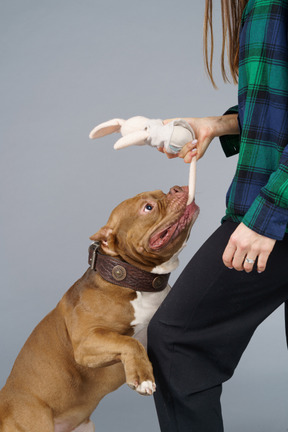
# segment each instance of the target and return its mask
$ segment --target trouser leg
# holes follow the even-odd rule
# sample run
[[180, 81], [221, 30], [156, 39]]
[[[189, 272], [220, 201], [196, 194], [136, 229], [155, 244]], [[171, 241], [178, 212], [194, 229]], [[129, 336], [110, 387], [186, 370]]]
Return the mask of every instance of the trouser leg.
[[284, 310], [285, 324], [286, 340], [287, 348], [288, 346], [288, 303], [286, 300]]
[[157, 386], [155, 399], [161, 430], [167, 432], [219, 432], [223, 430], [220, 404], [221, 384], [231, 377], [245, 348], [258, 325], [288, 298], [288, 240], [277, 242], [268, 262], [266, 271], [259, 275], [256, 270], [249, 274], [227, 269], [222, 262], [222, 255], [230, 236], [237, 225], [227, 221], [213, 234], [192, 259], [175, 284], [171, 292], [151, 321], [148, 334], [148, 353], [153, 365]]

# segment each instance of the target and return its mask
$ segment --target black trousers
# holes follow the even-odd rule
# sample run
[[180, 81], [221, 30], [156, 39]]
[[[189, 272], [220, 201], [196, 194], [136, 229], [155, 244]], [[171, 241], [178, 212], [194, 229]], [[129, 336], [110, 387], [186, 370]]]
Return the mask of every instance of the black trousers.
[[157, 387], [155, 400], [161, 431], [170, 432], [223, 432], [220, 398], [223, 382], [231, 377], [247, 345], [258, 325], [284, 302], [288, 299], [288, 238], [277, 242], [269, 258], [266, 270], [259, 275], [256, 269], [249, 273], [227, 269], [222, 262], [222, 255], [230, 236], [237, 226], [237, 223], [227, 221], [209, 238], [192, 259], [178, 279], [170, 293], [154, 316], [148, 328], [148, 353], [153, 365]]

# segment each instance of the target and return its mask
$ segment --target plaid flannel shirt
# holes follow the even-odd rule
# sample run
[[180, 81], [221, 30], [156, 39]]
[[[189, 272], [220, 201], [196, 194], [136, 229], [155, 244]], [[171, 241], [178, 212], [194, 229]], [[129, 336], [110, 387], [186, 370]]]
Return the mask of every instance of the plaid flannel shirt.
[[221, 137], [221, 143], [226, 156], [230, 156], [239, 152], [239, 158], [234, 178], [227, 194], [227, 206], [226, 215], [223, 219], [231, 219], [235, 221], [242, 222], [257, 233], [279, 240], [283, 239], [287, 231], [288, 217], [288, 46], [287, 39], [288, 17], [288, 0], [250, 0], [245, 8], [242, 19], [240, 35], [238, 105], [230, 109], [227, 113], [238, 112], [240, 135], [228, 136]]

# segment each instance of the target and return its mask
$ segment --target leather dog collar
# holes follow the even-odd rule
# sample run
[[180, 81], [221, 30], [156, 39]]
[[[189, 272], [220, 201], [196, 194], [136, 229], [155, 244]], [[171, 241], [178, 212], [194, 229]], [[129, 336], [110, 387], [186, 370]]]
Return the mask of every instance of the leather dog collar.
[[100, 242], [95, 242], [90, 245], [88, 262], [91, 269], [97, 271], [103, 279], [113, 284], [132, 289], [136, 291], [151, 292], [158, 292], [164, 290], [167, 285], [170, 273], [161, 275], [154, 274], [137, 268], [134, 266], [122, 260], [100, 253], [99, 250]]

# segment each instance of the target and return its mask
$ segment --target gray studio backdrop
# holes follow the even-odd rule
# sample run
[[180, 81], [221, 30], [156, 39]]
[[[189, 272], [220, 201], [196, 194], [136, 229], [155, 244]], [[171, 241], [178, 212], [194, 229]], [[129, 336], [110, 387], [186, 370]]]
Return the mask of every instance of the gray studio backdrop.
[[[116, 135], [93, 141], [88, 139], [89, 132], [96, 124], [115, 117], [127, 118], [134, 115], [143, 115], [153, 118], [218, 115], [237, 102], [237, 90], [234, 85], [222, 85], [217, 62], [214, 67], [219, 89], [213, 90], [204, 72], [202, 57], [202, 28], [204, 1], [139, 0], [2, 0], [0, 7], [1, 57], [1, 168], [1, 222], [0, 385], [4, 384], [19, 350], [34, 327], [56, 304], [67, 289], [87, 269], [87, 249], [90, 243], [89, 236], [104, 225], [112, 208], [124, 199], [145, 190], [162, 189], [167, 192], [171, 186], [188, 184], [188, 167], [180, 160], [169, 160], [152, 148], [133, 148], [117, 152], [113, 150]], [[283, 432], [288, 430], [287, 399], [288, 394], [287, 363], [282, 307], [258, 329], [233, 379], [225, 386], [222, 400], [227, 431]], [[182, 254], [181, 267], [172, 275], [172, 283], [193, 254], [218, 225], [225, 208], [225, 193], [234, 171], [237, 157], [226, 159], [216, 138], [203, 160], [198, 163], [197, 200], [201, 213], [195, 225], [188, 245]], [[97, 432], [123, 431], [158, 431], [158, 424], [152, 398], [144, 398], [124, 387], [104, 399], [93, 416]], [[215, 1], [215, 26], [220, 25], [219, 2]]]

